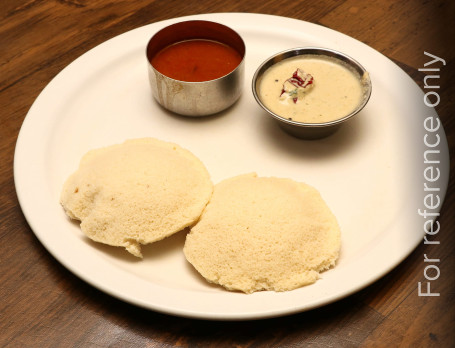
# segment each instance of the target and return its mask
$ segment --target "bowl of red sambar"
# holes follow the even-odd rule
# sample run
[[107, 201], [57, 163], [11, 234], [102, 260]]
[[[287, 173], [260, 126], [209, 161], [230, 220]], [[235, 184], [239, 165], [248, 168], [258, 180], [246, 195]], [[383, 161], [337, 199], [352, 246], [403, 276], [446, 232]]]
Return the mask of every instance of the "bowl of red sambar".
[[242, 91], [244, 78], [244, 70], [245, 44], [239, 34], [232, 29], [220, 23], [200, 20], [191, 20], [173, 24], [158, 31], [149, 41], [146, 50], [149, 79], [153, 96], [161, 106], [173, 112], [187, 116], [204, 116], [214, 114], [226, 109], [236, 102], [240, 96]]

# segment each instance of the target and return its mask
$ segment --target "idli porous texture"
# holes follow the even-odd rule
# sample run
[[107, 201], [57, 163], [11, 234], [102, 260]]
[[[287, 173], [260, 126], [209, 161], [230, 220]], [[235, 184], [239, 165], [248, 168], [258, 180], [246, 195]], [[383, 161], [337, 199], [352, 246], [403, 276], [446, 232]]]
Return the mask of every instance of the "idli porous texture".
[[141, 245], [158, 241], [184, 229], [197, 221], [212, 195], [213, 187], [209, 174], [202, 162], [190, 152], [175, 144], [151, 138], [130, 139], [122, 143], [90, 151], [81, 159], [78, 170], [67, 179], [62, 190], [60, 201], [68, 216], [81, 221], [80, 227], [87, 237], [95, 241], [114, 246], [121, 246], [136, 257], [142, 257]]
[[264, 290], [285, 291], [295, 289], [315, 282], [319, 277], [319, 273], [335, 265], [339, 254], [341, 239], [338, 223], [316, 189], [303, 183], [299, 183], [290, 179], [269, 177], [257, 177], [255, 173], [239, 176], [225, 180], [216, 185], [211, 199], [198, 222], [187, 235], [184, 247], [184, 253], [187, 259], [208, 282], [219, 284], [229, 290], [235, 290], [247, 293]]

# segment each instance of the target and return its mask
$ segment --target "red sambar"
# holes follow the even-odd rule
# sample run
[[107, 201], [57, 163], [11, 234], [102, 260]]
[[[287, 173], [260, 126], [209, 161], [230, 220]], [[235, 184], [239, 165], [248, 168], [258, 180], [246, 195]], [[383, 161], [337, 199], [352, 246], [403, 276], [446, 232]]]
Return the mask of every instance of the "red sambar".
[[152, 58], [151, 63], [155, 69], [166, 76], [177, 80], [189, 82], [199, 82], [213, 80], [221, 77], [233, 71], [240, 63], [242, 59], [241, 55], [233, 48], [217, 41], [201, 39], [195, 39], [178, 42], [168, 46], [161, 50]]

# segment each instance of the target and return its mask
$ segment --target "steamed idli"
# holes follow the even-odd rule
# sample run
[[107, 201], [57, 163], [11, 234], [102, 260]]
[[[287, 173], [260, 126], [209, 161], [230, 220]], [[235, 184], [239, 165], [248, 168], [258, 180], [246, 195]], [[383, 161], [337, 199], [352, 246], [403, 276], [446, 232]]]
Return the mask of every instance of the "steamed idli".
[[190, 231], [186, 238], [184, 253], [187, 259], [208, 282], [219, 284], [230, 290], [238, 290], [248, 293], [263, 290], [287, 291], [315, 282], [319, 276], [319, 272], [326, 270], [335, 265], [340, 249], [340, 230], [336, 220], [316, 189], [305, 184], [282, 178], [264, 178], [249, 174], [228, 179], [216, 185], [211, 199], [199, 221]]
[[182, 230], [197, 221], [211, 196], [213, 188], [208, 172], [202, 162], [190, 152], [175, 144], [151, 138], [130, 139], [122, 143], [90, 151], [81, 160], [78, 170], [70, 176], [64, 184], [60, 201], [68, 216], [81, 221], [80, 227], [89, 238], [95, 241], [114, 246], [121, 246], [137, 257], [142, 257], [140, 245], [155, 242]]

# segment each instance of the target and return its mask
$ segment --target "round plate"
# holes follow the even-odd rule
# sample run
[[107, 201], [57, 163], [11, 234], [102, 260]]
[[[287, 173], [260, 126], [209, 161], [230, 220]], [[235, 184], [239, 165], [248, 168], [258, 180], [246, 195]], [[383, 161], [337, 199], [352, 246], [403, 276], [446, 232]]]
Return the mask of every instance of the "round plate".
[[[14, 166], [16, 188], [21, 208], [38, 239], [56, 259], [82, 279], [105, 292], [125, 301], [150, 309], [180, 316], [222, 320], [253, 319], [277, 316], [308, 310], [342, 298], [374, 282], [402, 261], [422, 240], [424, 219], [416, 210], [424, 208], [424, 159], [424, 118], [437, 118], [435, 111], [424, 104], [422, 91], [400, 68], [378, 52], [356, 40], [327, 28], [294, 19], [256, 14], [223, 13], [192, 16], [155, 23], [133, 30], [105, 42], [77, 59], [58, 74], [41, 93], [26, 116], [17, 141]], [[204, 162], [215, 184], [224, 178], [255, 171], [261, 176], [289, 177], [316, 187], [338, 219], [342, 232], [342, 249], [337, 267], [323, 273], [315, 284], [292, 291], [279, 293], [267, 291], [250, 294], [231, 292], [207, 283], [186, 261], [182, 251], [185, 235], [180, 233], [158, 243], [143, 247], [144, 260], [135, 259], [124, 250], [91, 242], [82, 233], [78, 225], [68, 219], [59, 203], [60, 190], [66, 178], [77, 169], [79, 160], [88, 150], [138, 137], [153, 137], [177, 143], [191, 151]], [[320, 46], [342, 51], [360, 62], [371, 74], [373, 93], [366, 108], [331, 137], [316, 141], [299, 140], [284, 133], [255, 103], [251, 90], [251, 79], [256, 68], [268, 57], [280, 51], [296, 46]], [[244, 94], [235, 105], [221, 114], [197, 119], [177, 116], [164, 110], [153, 100], [148, 83], [145, 47], [149, 38], [166, 25], [188, 19], [206, 19], [226, 24], [241, 34], [247, 46]], [[431, 155], [438, 159], [439, 180], [427, 183], [437, 189], [442, 204], [448, 181], [448, 146], [441, 126], [438, 132], [440, 142]], [[435, 139], [436, 133], [430, 132], [428, 139]]]

